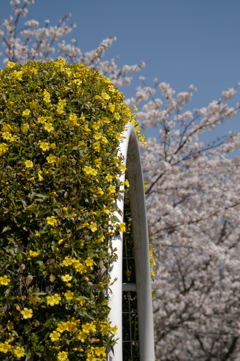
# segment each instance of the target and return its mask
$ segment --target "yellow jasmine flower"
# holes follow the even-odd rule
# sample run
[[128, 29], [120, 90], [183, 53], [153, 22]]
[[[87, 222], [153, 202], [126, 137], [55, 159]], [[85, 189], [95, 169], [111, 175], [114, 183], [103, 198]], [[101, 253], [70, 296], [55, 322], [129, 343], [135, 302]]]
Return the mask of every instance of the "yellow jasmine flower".
[[67, 300], [72, 300], [74, 295], [74, 293], [70, 291], [66, 291], [68, 292], [64, 293], [64, 297], [65, 296]]
[[14, 72], [10, 75], [15, 79], [21, 81], [22, 79], [23, 72], [21, 71], [12, 71]]
[[68, 118], [67, 123], [69, 126], [74, 126], [79, 125], [77, 122], [78, 118], [76, 114], [72, 113], [70, 113]]
[[56, 331], [52, 331], [54, 332], [50, 333], [49, 337], [50, 337], [52, 342], [57, 341], [58, 341], [61, 336], [62, 335], [58, 332]]
[[39, 146], [43, 151], [49, 150], [50, 147], [48, 142], [41, 142]]
[[86, 272], [86, 266], [79, 262], [80, 263], [76, 263], [76, 265], [74, 262], [73, 266], [76, 271], [77, 272], [81, 274], [84, 274], [82, 273]]
[[94, 123], [92, 127], [93, 127], [94, 130], [98, 130], [100, 127], [100, 122], [95, 122], [97, 123]]
[[43, 181], [44, 179], [41, 175], [39, 171], [38, 174], [38, 179], [39, 181]]
[[84, 331], [79, 331], [76, 336], [78, 340], [79, 340], [83, 343], [88, 337], [88, 333], [82, 332]]
[[58, 361], [66, 361], [70, 360], [68, 358], [68, 352], [62, 351], [58, 353], [57, 358]]
[[100, 148], [100, 143], [96, 142], [97, 143], [93, 143], [93, 147], [95, 151], [100, 152], [101, 146]]
[[106, 92], [102, 92], [101, 97], [102, 95], [102, 98], [106, 100], [110, 99], [110, 97]]
[[5, 275], [1, 277], [0, 278], [0, 285], [6, 285], [6, 286], [10, 283], [10, 279]]
[[17, 359], [23, 358], [21, 357], [24, 357], [25, 353], [24, 352], [24, 348], [19, 346], [17, 346], [13, 351], [14, 355], [18, 358]]
[[57, 159], [57, 157], [51, 154], [52, 155], [50, 155], [46, 158], [48, 163], [51, 163], [49, 164], [54, 163], [55, 163]]
[[91, 267], [91, 269], [94, 263], [93, 260], [89, 257], [85, 260], [85, 263], [87, 267]]
[[121, 223], [117, 225], [120, 230], [120, 231], [125, 232], [126, 232], [126, 226], [124, 222]]
[[94, 350], [96, 356], [101, 356], [105, 357], [106, 355], [106, 351], [105, 347], [95, 347]]
[[103, 195], [104, 193], [102, 189], [103, 188], [98, 187], [96, 193], [100, 195]]
[[113, 178], [112, 176], [108, 174], [105, 178], [108, 182], [111, 182]]
[[87, 334], [91, 333], [92, 332], [96, 332], [96, 326], [92, 323], [87, 323], [82, 326], [82, 331]]
[[62, 298], [58, 295], [60, 294], [54, 294], [56, 295], [48, 296], [46, 297], [47, 301], [47, 305], [53, 306], [60, 303], [61, 299]]
[[33, 314], [33, 313], [32, 309], [24, 308], [21, 312], [23, 316], [24, 319], [32, 318]]
[[97, 175], [97, 170], [92, 168], [88, 166], [85, 166], [83, 169], [84, 172], [88, 175], [93, 175], [93, 176]]
[[53, 123], [46, 123], [48, 122], [44, 123], [44, 128], [46, 131], [51, 132], [55, 129], [54, 128], [52, 124]]
[[48, 217], [46, 218], [47, 222], [47, 224], [52, 225], [52, 226], [56, 224], [54, 223], [57, 223], [57, 219], [53, 216]]
[[11, 69], [15, 67], [16, 65], [16, 63], [9, 61], [8, 62], [6, 66], [7, 69]]
[[33, 162], [29, 160], [26, 160], [24, 164], [25, 164], [26, 168], [33, 168]]
[[4, 122], [3, 124], [2, 122], [2, 131], [5, 132], [11, 131], [12, 129], [11, 125], [8, 124]]
[[30, 249], [29, 253], [29, 257], [35, 258], [35, 257], [39, 256], [39, 253], [34, 251], [31, 251]]
[[110, 123], [110, 119], [107, 117], [103, 117], [101, 120], [105, 123], [107, 124]]
[[29, 124], [25, 123], [21, 125], [21, 129], [23, 133], [27, 133], [29, 129]]
[[65, 257], [65, 259], [63, 261], [64, 266], [71, 266], [73, 262], [73, 260], [68, 257]]
[[31, 110], [27, 109], [22, 112], [22, 116], [28, 117], [30, 115], [30, 111]]
[[64, 276], [61, 276], [61, 278], [64, 282], [68, 282], [72, 280], [72, 276], [71, 276], [68, 274]]
[[98, 238], [98, 242], [100, 242], [100, 243], [104, 241], [105, 238], [102, 234], [102, 236]]
[[109, 193], [115, 193], [116, 191], [116, 190], [115, 186], [112, 185], [108, 187]]
[[122, 163], [120, 166], [121, 171], [125, 172], [127, 170], [126, 166]]
[[3, 132], [2, 135], [3, 139], [8, 140], [10, 140], [12, 136], [13, 135], [9, 132]]
[[44, 89], [43, 95], [43, 99], [46, 103], [50, 103], [51, 102], [50, 93], [45, 90]]
[[109, 109], [107, 110], [109, 110], [113, 113], [115, 109], [115, 105], [111, 103], [110, 103], [107, 108]]
[[4, 343], [0, 343], [0, 352], [4, 353], [8, 353], [10, 351], [11, 347], [6, 340]]
[[37, 119], [38, 123], [43, 124], [47, 122], [51, 122], [52, 121], [52, 117], [40, 116], [42, 117], [38, 117]]
[[91, 222], [91, 224], [89, 226], [90, 230], [93, 232], [97, 231], [97, 224], [93, 222]]

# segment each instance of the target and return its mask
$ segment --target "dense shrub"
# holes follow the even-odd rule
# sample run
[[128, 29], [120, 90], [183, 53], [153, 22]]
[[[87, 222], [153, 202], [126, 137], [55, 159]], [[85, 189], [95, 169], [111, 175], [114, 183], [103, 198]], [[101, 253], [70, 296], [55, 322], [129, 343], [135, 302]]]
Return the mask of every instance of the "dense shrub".
[[1, 204], [0, 221], [1, 227], [0, 246], [0, 299], [1, 307], [0, 330], [0, 359], [9, 361], [17, 359], [34, 360], [105, 360], [107, 347], [113, 344], [115, 329], [108, 319], [109, 308], [106, 296], [109, 283], [109, 273], [115, 254], [108, 240], [116, 233], [125, 228], [113, 215], [115, 202], [119, 195], [119, 176], [126, 170], [118, 153], [121, 133], [128, 122], [133, 120], [133, 115], [123, 101], [123, 95], [115, 89], [108, 79], [81, 65], [68, 65], [62, 58], [52, 62], [43, 63], [30, 61], [24, 65], [9, 62], [6, 69], [0, 72], [0, 121], [1, 125], [0, 142], [0, 198]]

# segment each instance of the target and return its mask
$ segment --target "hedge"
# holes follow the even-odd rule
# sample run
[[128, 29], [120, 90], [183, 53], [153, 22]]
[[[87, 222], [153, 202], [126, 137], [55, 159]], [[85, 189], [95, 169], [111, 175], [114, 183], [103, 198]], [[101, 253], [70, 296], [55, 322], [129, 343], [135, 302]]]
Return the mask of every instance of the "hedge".
[[4, 70], [0, 70], [0, 200], [1, 204], [0, 219], [1, 230], [0, 243], [0, 359], [8, 361], [19, 359], [30, 361], [40, 360], [49, 361], [84, 360], [89, 361], [106, 360], [106, 350], [115, 343], [117, 329], [109, 323], [107, 292], [109, 285], [109, 272], [116, 256], [110, 240], [116, 233], [125, 230], [125, 225], [114, 216], [115, 206], [120, 190], [119, 178], [125, 170], [119, 151], [121, 134], [129, 121], [134, 122], [133, 113], [125, 104], [123, 95], [113, 86], [109, 80], [98, 73], [82, 65], [68, 64], [61, 58], [53, 62], [38, 62], [30, 61], [24, 65], [9, 62]]

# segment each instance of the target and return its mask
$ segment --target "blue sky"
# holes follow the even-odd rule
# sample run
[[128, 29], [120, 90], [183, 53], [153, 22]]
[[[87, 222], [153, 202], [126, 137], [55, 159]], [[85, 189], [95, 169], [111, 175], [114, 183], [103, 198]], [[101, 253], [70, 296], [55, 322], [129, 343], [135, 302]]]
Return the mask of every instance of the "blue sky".
[[[143, 74], [149, 87], [156, 76], [160, 81], [168, 82], [177, 92], [188, 90], [189, 84], [194, 84], [198, 90], [195, 94], [188, 108], [192, 109], [206, 106], [213, 100], [218, 100], [221, 96], [221, 91], [234, 86], [240, 81], [240, 49], [239, 45], [240, 33], [240, 0], [66, 0], [35, 0], [35, 4], [30, 6], [28, 16], [22, 20], [37, 19], [43, 27], [44, 20], [49, 19], [51, 25], [56, 25], [59, 19], [68, 12], [72, 13], [71, 22], [76, 23], [77, 27], [69, 36], [69, 41], [73, 38], [77, 39], [78, 45], [82, 51], [92, 50], [98, 46], [102, 39], [111, 36], [116, 36], [117, 40], [107, 54], [107, 59], [119, 56], [118, 65], [141, 63], [142, 59], [148, 64], [142, 72], [135, 75], [135, 79], [132, 85], [121, 89], [127, 97], [134, 95], [135, 87], [139, 84], [138, 77]], [[240, 131], [240, 115], [215, 132], [218, 135], [229, 130], [235, 130]], [[1, 19], [9, 17], [11, 8], [8, 0], [1, 0], [0, 5]], [[235, 103], [240, 100], [237, 96]]]

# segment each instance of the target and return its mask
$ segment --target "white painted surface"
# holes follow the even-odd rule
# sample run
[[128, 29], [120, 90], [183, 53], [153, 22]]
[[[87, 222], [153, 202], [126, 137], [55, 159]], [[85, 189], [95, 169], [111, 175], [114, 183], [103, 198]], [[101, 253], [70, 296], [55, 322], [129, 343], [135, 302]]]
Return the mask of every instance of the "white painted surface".
[[[124, 158], [124, 162], [127, 168], [127, 177], [130, 184], [129, 195], [131, 211], [135, 258], [137, 299], [138, 307], [139, 329], [140, 357], [140, 361], [154, 361], [154, 345], [153, 320], [151, 282], [149, 254], [148, 231], [147, 225], [143, 179], [137, 135], [132, 124], [128, 123], [127, 129], [124, 133], [125, 138], [122, 142], [120, 151]], [[109, 299], [109, 305], [111, 309], [109, 316], [111, 321], [112, 326], [117, 325], [118, 329], [118, 340], [113, 350], [110, 350], [108, 354], [108, 361], [123, 361], [122, 348], [122, 262], [123, 236], [122, 231], [120, 235], [112, 239], [112, 246], [117, 248], [117, 254], [118, 258], [113, 267], [111, 274], [111, 281], [116, 280], [110, 288]], [[124, 193], [122, 193], [117, 205], [123, 214], [117, 214], [121, 223], [123, 220], [124, 198]], [[125, 181], [125, 173], [120, 180]], [[124, 285], [124, 288], [129, 286]]]

